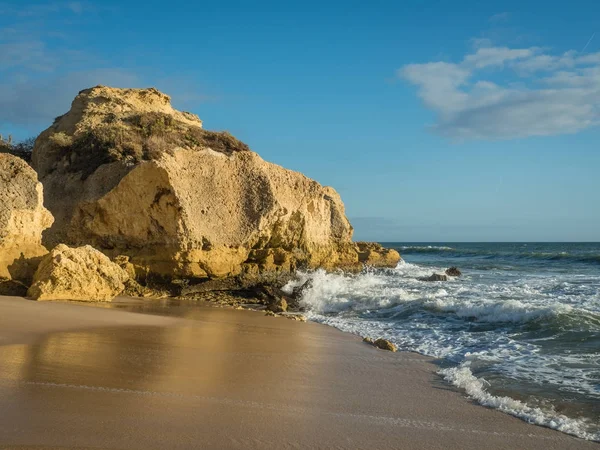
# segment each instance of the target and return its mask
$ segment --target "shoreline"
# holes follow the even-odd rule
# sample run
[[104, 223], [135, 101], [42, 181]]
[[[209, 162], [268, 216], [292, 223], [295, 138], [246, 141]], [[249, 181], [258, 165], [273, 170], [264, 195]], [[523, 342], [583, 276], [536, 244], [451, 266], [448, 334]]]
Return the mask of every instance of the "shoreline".
[[29, 301], [18, 297], [0, 297], [0, 361], [5, 368], [0, 380], [1, 410], [8, 419], [0, 427], [0, 448], [51, 445], [61, 447], [92, 446], [100, 448], [190, 448], [203, 445], [214, 448], [286, 448], [290, 447], [389, 448], [598, 448], [595, 442], [581, 440], [551, 429], [530, 425], [519, 419], [474, 403], [442, 380], [432, 359], [415, 353], [381, 351], [361, 342], [359, 337], [322, 324], [282, 320], [251, 311], [209, 307], [171, 308], [169, 318], [148, 311], [140, 314], [113, 306]]

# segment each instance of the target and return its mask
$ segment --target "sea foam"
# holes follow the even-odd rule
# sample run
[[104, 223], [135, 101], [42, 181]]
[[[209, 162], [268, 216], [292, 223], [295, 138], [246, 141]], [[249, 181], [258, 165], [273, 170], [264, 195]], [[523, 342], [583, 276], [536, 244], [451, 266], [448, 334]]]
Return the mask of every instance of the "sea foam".
[[587, 431], [590, 425], [589, 420], [570, 418], [564, 415], [551, 411], [529, 406], [525, 403], [505, 396], [494, 396], [487, 392], [485, 386], [485, 380], [474, 376], [466, 363], [458, 367], [443, 369], [438, 372], [448, 382], [465, 391], [468, 396], [482, 405], [497, 409], [508, 414], [518, 417], [530, 423], [550, 428], [585, 439], [600, 441], [600, 432], [592, 433]]

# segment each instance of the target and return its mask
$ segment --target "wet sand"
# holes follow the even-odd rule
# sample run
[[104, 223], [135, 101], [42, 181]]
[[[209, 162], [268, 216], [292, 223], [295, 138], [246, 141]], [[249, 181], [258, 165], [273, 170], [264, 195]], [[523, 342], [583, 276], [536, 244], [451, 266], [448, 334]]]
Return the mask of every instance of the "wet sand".
[[[277, 449], [318, 448], [359, 449], [599, 449], [598, 444], [577, 439], [555, 431], [530, 425], [516, 418], [473, 404], [434, 375], [438, 367], [428, 358], [410, 353], [390, 353], [367, 346], [359, 338], [322, 325], [269, 317], [257, 312], [202, 307], [170, 306], [153, 302], [111, 309], [66, 303], [40, 303], [12, 297], [0, 297], [0, 448], [184, 449], [204, 448]], [[146, 312], [133, 314], [126, 309]]]

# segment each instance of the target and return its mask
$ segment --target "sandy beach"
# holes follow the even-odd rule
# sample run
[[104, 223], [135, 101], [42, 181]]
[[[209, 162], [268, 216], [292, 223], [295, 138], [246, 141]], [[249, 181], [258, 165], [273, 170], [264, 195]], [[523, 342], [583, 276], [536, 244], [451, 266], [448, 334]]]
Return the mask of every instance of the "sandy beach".
[[[531, 425], [513, 417], [475, 404], [447, 385], [435, 374], [437, 367], [431, 359], [412, 353], [389, 353], [363, 344], [360, 338], [326, 326], [264, 316], [260, 312], [201, 307], [164, 307], [154, 301], [123, 308], [102, 308], [70, 303], [39, 303], [15, 297], [0, 297], [0, 448], [39, 449], [49, 448], [140, 449], [242, 448], [431, 449], [558, 449], [599, 448], [596, 443], [583, 441], [549, 429]], [[143, 308], [144, 314], [127, 311]]]

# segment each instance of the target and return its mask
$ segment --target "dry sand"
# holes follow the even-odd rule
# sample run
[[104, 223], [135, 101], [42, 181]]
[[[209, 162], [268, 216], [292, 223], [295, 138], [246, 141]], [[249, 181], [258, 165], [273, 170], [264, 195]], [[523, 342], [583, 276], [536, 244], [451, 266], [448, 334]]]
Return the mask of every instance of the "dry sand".
[[[390, 353], [367, 346], [359, 338], [322, 325], [267, 317], [258, 312], [202, 308], [169, 308], [170, 317], [64, 303], [38, 303], [15, 297], [0, 297], [0, 448], [172, 449], [219, 448], [293, 449], [302, 448], [371, 449], [599, 449], [598, 444], [579, 440], [476, 405], [443, 383], [435, 373], [437, 368], [430, 359], [411, 353]], [[164, 308], [143, 306], [149, 313], [166, 312]]]

